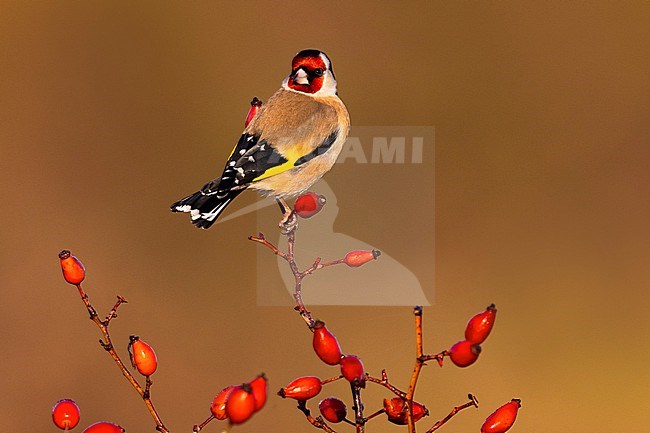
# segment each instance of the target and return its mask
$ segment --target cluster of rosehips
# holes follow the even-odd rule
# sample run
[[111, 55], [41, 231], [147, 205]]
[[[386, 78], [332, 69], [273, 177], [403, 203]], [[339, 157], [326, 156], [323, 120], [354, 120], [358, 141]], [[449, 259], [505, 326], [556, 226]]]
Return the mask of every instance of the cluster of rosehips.
[[267, 397], [267, 380], [263, 372], [250, 382], [239, 385], [232, 385], [225, 388], [216, 395], [213, 400], [210, 409], [213, 417], [219, 420], [229, 419], [230, 424], [239, 424], [243, 423], [249, 419], [265, 405]]
[[[267, 396], [267, 378], [262, 374], [251, 381], [241, 385], [225, 387], [213, 400], [210, 408], [212, 414], [206, 423], [214, 419], [223, 420], [227, 419], [232, 424], [240, 424], [246, 421], [264, 406]], [[137, 336], [131, 335], [128, 348], [131, 364], [138, 372], [147, 378], [147, 394], [150, 384], [149, 378], [157, 369], [157, 357], [152, 347]], [[71, 400], [66, 399], [59, 402], [53, 407], [53, 419], [56, 425], [65, 430], [69, 430], [75, 427], [79, 421], [79, 410], [76, 404]], [[69, 250], [64, 250], [59, 255], [62, 270], [64, 278], [67, 282], [81, 288], [81, 284], [85, 278], [85, 269], [81, 261], [71, 254]], [[122, 428], [114, 424], [102, 422], [91, 425], [83, 433], [112, 433], [123, 432]]]
[[[78, 424], [80, 420], [80, 411], [76, 403], [70, 399], [64, 399], [59, 401], [53, 406], [52, 413], [52, 418], [55, 425], [62, 430], [67, 431], [74, 429]], [[104, 421], [94, 423], [83, 430], [83, 433], [123, 433], [125, 430], [118, 425], [108, 422], [102, 422]]]
[[[366, 375], [361, 361], [356, 355], [343, 355], [337, 339], [334, 334], [327, 329], [324, 322], [317, 320], [311, 327], [313, 334], [312, 346], [317, 356], [328, 365], [340, 365], [341, 375], [353, 385], [361, 388], [365, 387]], [[497, 310], [493, 303], [482, 312], [474, 316], [468, 321], [465, 332], [465, 339], [455, 344], [445, 354], [449, 356], [454, 364], [460, 367], [467, 367], [476, 361], [481, 349], [480, 344], [486, 340], [494, 325]], [[303, 376], [292, 381], [278, 392], [281, 397], [294, 399], [304, 403], [320, 393], [324, 382], [316, 376]], [[511, 427], [515, 420], [520, 404], [520, 400], [514, 399], [498, 409], [486, 419], [481, 429], [481, 433], [504, 433]], [[319, 402], [318, 407], [323, 419], [333, 423], [347, 421], [347, 408], [344, 402], [334, 397], [328, 397]], [[400, 397], [383, 400], [383, 410], [389, 422], [399, 425], [407, 424], [406, 400]], [[411, 409], [413, 422], [417, 422], [429, 413], [426, 407], [413, 400]]]
[[[128, 345], [128, 350], [132, 366], [141, 374], [148, 377], [154, 373], [157, 368], [157, 357], [152, 347], [143, 341], [137, 336], [130, 336], [130, 341]], [[59, 255], [62, 270], [64, 278], [68, 283], [75, 285], [80, 285], [85, 278], [85, 268], [79, 259], [74, 256], [67, 250], [63, 250]]]
[[[267, 378], [262, 374], [246, 384], [227, 386], [214, 397], [211, 406], [211, 415], [202, 426], [213, 419], [228, 420], [231, 425], [244, 423], [265, 405], [267, 394]], [[322, 321], [316, 320], [310, 327], [313, 334], [312, 346], [317, 356], [325, 363], [332, 366], [339, 365], [341, 377], [346, 379], [354, 388], [365, 388], [366, 374], [360, 358], [354, 355], [344, 355], [334, 334], [330, 332]], [[481, 345], [492, 331], [497, 311], [493, 303], [468, 321], [465, 332], [465, 339], [454, 344], [444, 355], [449, 356], [454, 364], [460, 367], [467, 367], [476, 361], [481, 351]], [[128, 347], [131, 363], [138, 372], [146, 377], [149, 385], [149, 377], [157, 370], [157, 359], [153, 348], [136, 336], [131, 336]], [[324, 381], [314, 376], [303, 376], [292, 381], [277, 392], [281, 397], [295, 399], [303, 405], [321, 392]], [[486, 419], [480, 433], [504, 433], [514, 424], [521, 401], [514, 399], [499, 408]], [[56, 403], [52, 414], [55, 425], [64, 430], [71, 430], [80, 422], [79, 409], [73, 400], [65, 399]], [[64, 278], [68, 283], [79, 286], [86, 276], [83, 264], [65, 249], [59, 255]], [[344, 402], [333, 396], [320, 401], [318, 406], [323, 419], [333, 423], [346, 422], [355, 424], [347, 419], [347, 408]], [[310, 192], [300, 196], [295, 202], [293, 212], [301, 218], [309, 218], [319, 213], [325, 203], [325, 198], [317, 193]], [[389, 422], [403, 426], [408, 422], [406, 400], [400, 397], [383, 399], [383, 410]], [[376, 250], [366, 251], [350, 251], [344, 258], [332, 263], [343, 263], [352, 267], [357, 267], [377, 258], [381, 252]], [[86, 428], [83, 433], [121, 433], [125, 430], [114, 423], [98, 422]], [[426, 407], [417, 402], [411, 401], [411, 415], [414, 423], [429, 414]], [[251, 119], [261, 104], [253, 105]], [[442, 357], [437, 361], [442, 363]]]
[[[493, 303], [482, 312], [474, 316], [468, 321], [465, 332], [465, 340], [460, 341], [452, 346], [448, 353], [453, 363], [460, 367], [467, 367], [475, 362], [481, 352], [481, 348], [480, 344], [486, 340], [494, 326], [497, 310]], [[481, 428], [481, 433], [505, 433], [513, 424], [517, 416], [518, 410], [521, 406], [519, 399], [512, 399], [487, 417]]]
[[[319, 213], [326, 203], [326, 198], [322, 195], [312, 192], [307, 192], [298, 197], [294, 202], [293, 213], [304, 219], [310, 218]], [[350, 267], [358, 267], [378, 258], [382, 253], [378, 250], [355, 250], [347, 253], [341, 261]]]
[[[157, 357], [152, 347], [137, 336], [131, 335], [128, 350], [132, 366], [142, 375], [148, 377], [156, 371], [157, 367]], [[68, 283], [75, 285], [80, 285], [85, 278], [85, 268], [81, 261], [73, 255], [67, 250], [63, 250], [59, 255], [62, 270], [64, 278]]]
[[497, 310], [493, 303], [485, 309], [486, 310], [474, 316], [468, 321], [465, 332], [465, 340], [459, 341], [450, 348], [448, 352], [451, 359], [454, 364], [460, 367], [466, 367], [472, 364], [477, 360], [481, 350], [480, 344], [486, 340], [492, 329], [495, 321]]
[[[336, 336], [328, 330], [324, 322], [318, 320], [310, 327], [313, 332], [312, 346], [317, 356], [325, 363], [332, 366], [336, 365], [340, 366], [341, 375], [353, 385], [361, 388], [365, 387], [365, 371], [360, 358], [354, 355], [343, 355]], [[303, 376], [292, 381], [277, 393], [283, 398], [290, 398], [304, 402], [316, 396], [321, 392], [323, 383], [320, 378], [313, 376]], [[348, 410], [342, 401], [330, 396], [319, 403], [320, 412], [325, 419], [333, 423], [337, 423], [345, 420]]]
[[[343, 355], [337, 339], [334, 334], [328, 330], [324, 322], [318, 320], [310, 327], [313, 332], [312, 346], [317, 356], [325, 363], [332, 366], [339, 365], [342, 376], [354, 385], [362, 388], [365, 387], [365, 373], [363, 365], [360, 359], [354, 355]], [[313, 397], [319, 393], [321, 389], [321, 380], [312, 376], [307, 376], [296, 379], [279, 391], [279, 395], [285, 398], [292, 398], [298, 400], [307, 400]]]
[[[325, 363], [332, 366], [339, 365], [341, 376], [354, 386], [360, 388], [365, 388], [366, 374], [361, 359], [354, 355], [343, 355], [337, 339], [333, 333], [328, 330], [324, 322], [318, 320], [311, 327], [313, 333], [312, 346], [317, 356]], [[315, 376], [303, 376], [292, 381], [278, 392], [281, 397], [293, 399], [304, 402], [318, 395], [322, 389], [323, 381]], [[334, 397], [329, 397], [320, 401], [318, 405], [322, 417], [329, 422], [338, 423], [346, 420], [347, 408], [344, 402]], [[407, 418], [404, 399], [398, 397], [390, 399], [384, 399], [384, 408], [388, 421], [400, 425], [406, 424]], [[413, 402], [413, 420], [417, 421], [428, 414], [428, 410], [421, 404]]]

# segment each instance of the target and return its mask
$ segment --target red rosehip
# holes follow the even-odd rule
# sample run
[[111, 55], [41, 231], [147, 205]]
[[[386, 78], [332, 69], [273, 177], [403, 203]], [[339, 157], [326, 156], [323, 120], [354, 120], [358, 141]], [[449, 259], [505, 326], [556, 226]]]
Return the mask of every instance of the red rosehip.
[[347, 414], [347, 410], [346, 406], [342, 401], [338, 399], [333, 397], [329, 397], [321, 401], [318, 406], [321, 414], [328, 421], [334, 423], [338, 423], [344, 420]]
[[313, 376], [305, 376], [295, 379], [277, 393], [283, 398], [291, 398], [301, 401], [310, 399], [319, 394], [322, 388], [321, 380], [317, 377]]
[[476, 315], [469, 320], [465, 332], [465, 338], [466, 340], [476, 344], [480, 344], [484, 342], [492, 330], [495, 320], [497, 310], [494, 304], [492, 304], [486, 308], [486, 310]]
[[64, 250], [59, 253], [60, 262], [64, 278], [67, 282], [74, 285], [78, 285], [84, 280], [85, 276], [85, 269], [82, 263], [74, 256], [73, 256], [69, 250]]
[[248, 384], [244, 384], [240, 386], [235, 386], [228, 396], [226, 403], [226, 413], [229, 420], [232, 424], [240, 424], [248, 420], [252, 416], [255, 411], [255, 398], [253, 394], [251, 386]]
[[363, 365], [361, 361], [357, 356], [353, 355], [345, 355], [340, 359], [341, 372], [345, 379], [354, 385], [364, 388], [365, 386], [365, 373]]
[[245, 127], [247, 127], [252, 120], [260, 109], [262, 105], [262, 101], [260, 100], [256, 97], [254, 97], [250, 104], [251, 106], [247, 114], [245, 121]]
[[313, 347], [318, 357], [324, 362], [329, 365], [335, 365], [339, 364], [342, 356], [341, 350], [338, 342], [336, 338], [326, 327], [324, 322], [320, 321], [316, 321], [313, 326]]
[[139, 337], [131, 335], [128, 350], [133, 367], [137, 369], [143, 376], [150, 376], [157, 370], [157, 357], [152, 347], [148, 344], [139, 339]]
[[472, 364], [477, 360], [481, 350], [481, 346], [466, 340], [462, 340], [453, 345], [449, 351], [452, 362], [459, 367], [466, 367]]
[[378, 250], [355, 250], [347, 253], [344, 259], [345, 264], [351, 267], [358, 267], [378, 258], [382, 253]]
[[215, 418], [219, 420], [223, 420], [227, 418], [226, 409], [226, 403], [230, 394], [233, 390], [236, 387], [232, 385], [225, 388], [216, 395], [211, 405], [211, 411]]
[[[407, 412], [404, 408], [405, 404], [404, 400], [399, 397], [395, 397], [391, 399], [384, 399], [383, 402], [384, 410], [387, 415], [389, 421], [398, 425], [406, 425], [408, 421], [407, 416]], [[424, 406], [414, 401], [413, 402], [412, 413], [413, 421], [416, 422], [429, 414], [428, 409]]]
[[55, 425], [62, 430], [71, 430], [79, 423], [80, 417], [80, 412], [78, 407], [74, 401], [70, 399], [59, 400], [52, 408], [52, 418]]
[[486, 419], [481, 428], [481, 433], [503, 433], [510, 429], [515, 422], [518, 411], [521, 406], [521, 400], [517, 399], [513, 399], [499, 408], [489, 416]]
[[263, 372], [250, 382], [249, 383], [252, 389], [252, 392], [255, 399], [255, 412], [259, 411], [265, 404], [267, 397], [268, 390], [267, 384], [268, 380]]
[[108, 422], [96, 422], [85, 429], [82, 433], [124, 433], [125, 431], [121, 426]]
[[307, 192], [297, 198], [294, 204], [294, 212], [302, 218], [309, 218], [319, 213], [322, 208], [326, 203], [326, 198], [319, 194], [312, 192]]

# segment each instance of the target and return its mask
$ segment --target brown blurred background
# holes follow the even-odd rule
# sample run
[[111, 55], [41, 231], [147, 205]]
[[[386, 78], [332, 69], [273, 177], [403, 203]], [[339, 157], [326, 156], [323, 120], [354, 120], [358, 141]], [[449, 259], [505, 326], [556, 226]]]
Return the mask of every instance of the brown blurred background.
[[[355, 125], [435, 126], [435, 265], [414, 246], [412, 255], [398, 244], [432, 232], [434, 224], [413, 224], [403, 204], [433, 198], [429, 185], [400, 184], [378, 192], [376, 183], [390, 175], [391, 165], [333, 171], [327, 178], [340, 207], [335, 231], [403, 252], [398, 259], [435, 281], [435, 302], [425, 310], [425, 351], [439, 351], [460, 339], [467, 319], [493, 301], [499, 308], [497, 324], [477, 364], [467, 369], [428, 367], [416, 394], [431, 410], [426, 429], [473, 391], [482, 405], [457, 416], [444, 431], [478, 432], [483, 419], [496, 407], [516, 396], [524, 401], [514, 432], [647, 432], [649, 421], [649, 229], [649, 9], [647, 2], [411, 2], [231, 2], [4, 2], [0, 3], [0, 152], [2, 194], [0, 342], [1, 432], [56, 431], [50, 420], [50, 408], [58, 398], [74, 398], [82, 409], [82, 427], [108, 418], [134, 432], [155, 431], [144, 406], [97, 343], [99, 335], [73, 289], [62, 281], [56, 254], [66, 247], [83, 259], [88, 271], [86, 289], [103, 315], [119, 293], [129, 299], [110, 329], [121, 351], [133, 333], [155, 346], [160, 362], [152, 393], [164, 420], [173, 431], [186, 431], [206, 417], [212, 396], [226, 385], [244, 381], [265, 370], [273, 392], [300, 374], [333, 375], [336, 370], [318, 362], [311, 350], [309, 333], [291, 308], [256, 306], [256, 246], [244, 240], [257, 226], [253, 213], [206, 231], [195, 231], [185, 216], [171, 215], [166, 206], [217, 173], [239, 133], [251, 96], [268, 99], [288, 71], [291, 55], [303, 48], [320, 47], [332, 57], [341, 92]], [[398, 386], [406, 385], [413, 361], [413, 320], [409, 307], [317, 307], [313, 312], [328, 322], [346, 351], [361, 355], [368, 371], [376, 375], [385, 367]], [[313, 431], [291, 402], [271, 397], [265, 409], [236, 432]], [[386, 393], [374, 386], [365, 395], [367, 411], [375, 410]], [[367, 431], [399, 431], [397, 427], [375, 420]], [[233, 211], [255, 201], [251, 193], [233, 205]], [[326, 390], [349, 400], [344, 385]]]

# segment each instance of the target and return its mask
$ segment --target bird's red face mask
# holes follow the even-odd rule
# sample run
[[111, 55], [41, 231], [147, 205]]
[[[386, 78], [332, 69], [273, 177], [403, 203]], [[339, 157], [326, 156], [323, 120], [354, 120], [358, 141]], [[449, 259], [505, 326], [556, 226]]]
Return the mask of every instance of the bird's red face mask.
[[289, 77], [288, 86], [297, 91], [307, 93], [316, 93], [322, 88], [324, 81], [324, 73], [328, 70], [328, 66], [318, 52], [313, 54], [308, 52], [301, 52], [292, 60], [292, 71]]

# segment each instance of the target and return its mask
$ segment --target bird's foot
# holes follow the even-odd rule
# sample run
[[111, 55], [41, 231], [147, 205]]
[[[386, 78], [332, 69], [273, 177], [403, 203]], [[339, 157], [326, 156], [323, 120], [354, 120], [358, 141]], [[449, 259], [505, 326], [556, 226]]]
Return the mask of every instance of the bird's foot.
[[282, 219], [278, 224], [281, 232], [284, 236], [296, 230], [297, 226], [297, 216], [293, 210], [283, 198], [276, 198], [276, 202], [277, 202], [283, 215]]
[[286, 213], [285, 212], [284, 216], [278, 225], [282, 234], [286, 235], [297, 229], [298, 224], [298, 220], [296, 214], [292, 211], [290, 211]]

